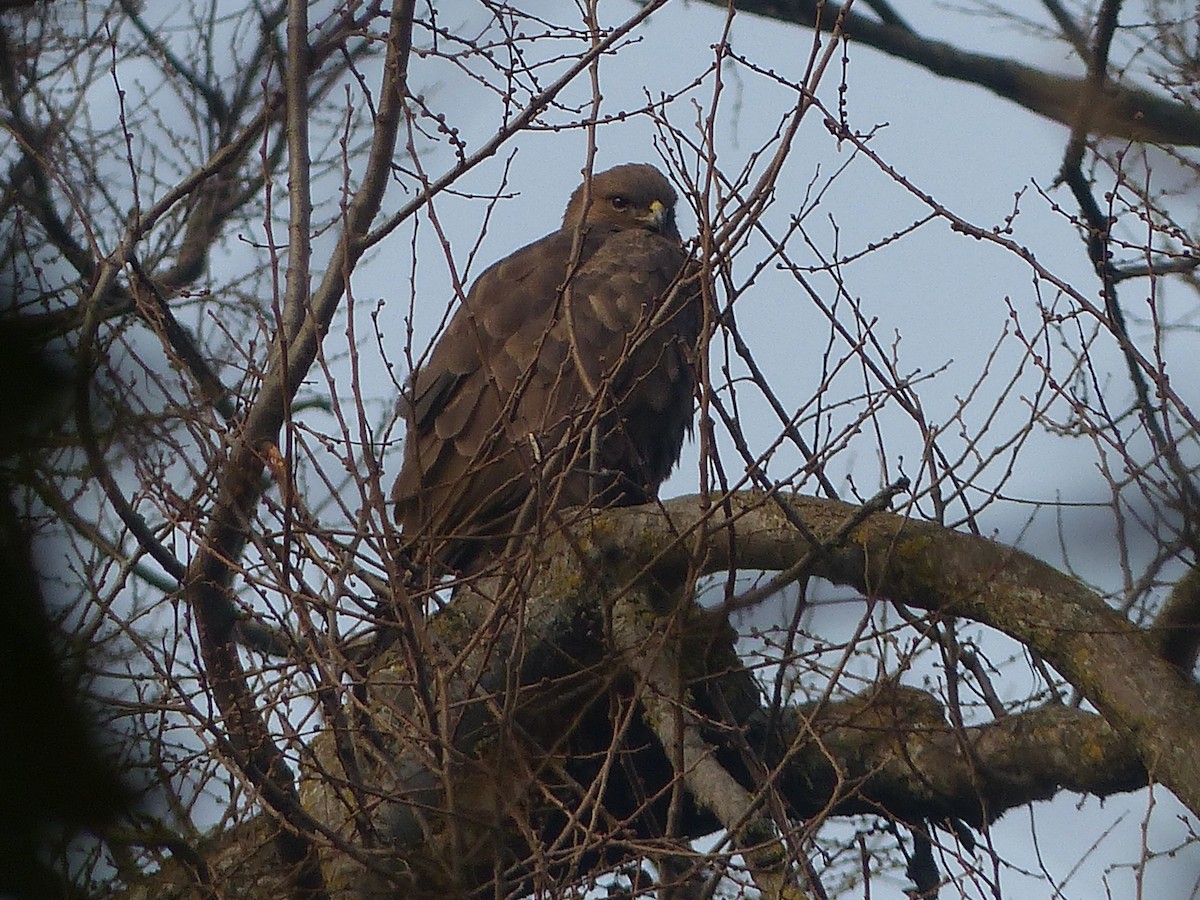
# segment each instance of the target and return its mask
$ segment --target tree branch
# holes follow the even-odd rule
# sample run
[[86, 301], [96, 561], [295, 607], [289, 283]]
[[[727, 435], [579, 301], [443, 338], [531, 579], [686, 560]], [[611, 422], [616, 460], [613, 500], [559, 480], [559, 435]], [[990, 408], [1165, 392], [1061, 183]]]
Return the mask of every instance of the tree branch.
[[[1086, 92], [1086, 79], [1055, 75], [1004, 58], [969, 52], [945, 43], [921, 37], [902, 25], [877, 21], [824, 0], [799, 0], [785, 4], [770, 0], [738, 0], [738, 10], [829, 32], [844, 14], [843, 32], [852, 43], [858, 42], [914, 64], [940, 76], [981, 86], [1001, 97], [1069, 127], [1074, 124], [1079, 99]], [[1181, 146], [1200, 146], [1200, 110], [1130, 85], [1107, 82], [1093, 111], [1090, 133], [1124, 139]], [[723, 0], [704, 0], [715, 5], [725, 7]]]
[[[973, 536], [952, 532], [934, 524], [880, 512], [856, 529], [844, 545], [815, 560], [812, 574], [853, 587], [871, 596], [895, 600], [926, 610], [969, 618], [1000, 630], [1039, 654], [1096, 705], [1115, 729], [1132, 741], [1146, 768], [1171, 789], [1188, 808], [1200, 813], [1200, 765], [1193, 735], [1200, 733], [1200, 691], [1158, 654], [1154, 641], [1076, 580], [1019, 551]], [[738, 568], [779, 569], [808, 551], [808, 545], [759, 494], [742, 494], [732, 498], [733, 522], [738, 534], [736, 559], [729, 559], [729, 544], [720, 538], [708, 541], [706, 567], [710, 572]], [[614, 515], [613, 545], [632, 544], [647, 563], [685, 566], [688, 545], [654, 524], [655, 515], [640, 507]], [[807, 497], [787, 497], [787, 501], [818, 536], [831, 535], [854, 507]], [[728, 524], [719, 520], [702, 521], [695, 498], [684, 498], [665, 505], [675, 530], [686, 536], [698, 527], [716, 536]]]

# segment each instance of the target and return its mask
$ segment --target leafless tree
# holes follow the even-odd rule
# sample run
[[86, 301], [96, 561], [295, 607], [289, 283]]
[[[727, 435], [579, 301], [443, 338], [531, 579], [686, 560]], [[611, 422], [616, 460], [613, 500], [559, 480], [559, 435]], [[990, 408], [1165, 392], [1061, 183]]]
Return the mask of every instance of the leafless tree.
[[[1069, 9], [1048, 0], [1029, 19], [980, 3], [980, 11], [1066, 49], [1084, 74], [1074, 79], [927, 39], [886, 2], [725, 5], [704, 67], [656, 77], [638, 53], [650, 25], [679, 4], [555, 6], [361, 0], [152, 3], [54, 1], [0, 6], [4, 337], [37, 383], [0, 402], [18, 440], [2, 441], [4, 484], [23, 520], [6, 544], [32, 539], [53, 633], [99, 708], [125, 780], [141, 797], [116, 816], [48, 809], [27, 828], [62, 896], [187, 897], [703, 896], [856, 897], [899, 877], [913, 896], [1000, 896], [1009, 853], [990, 830], [1009, 811], [1064, 793], [1112, 796], [1160, 784], [1200, 817], [1200, 695], [1191, 676], [1200, 645], [1195, 348], [1197, 19], [1164, 2]], [[540, 188], [509, 176], [522, 141], [535, 156], [582, 148], [562, 172], [572, 184], [614, 143], [669, 170], [697, 224], [689, 249], [704, 287], [705, 319], [689, 495], [636, 507], [530, 517], [500, 566], [457, 581], [433, 579], [407, 556], [385, 499], [401, 453], [400, 389], [483, 264], [514, 248]], [[862, 46], [989, 90], [1063, 127], [1058, 184], [1032, 185], [1000, 225], [944, 203], [891, 161], [845, 99]], [[1010, 295], [993, 351], [948, 375], [937, 359], [912, 364], [846, 274], [858, 262], [938, 226], [1021, 267], [1025, 293]], [[1106, 570], [1074, 571], [1069, 502], [1023, 497], [1018, 475], [1069, 450], [1104, 497], [1090, 507]], [[847, 249], [821, 217], [829, 196], [866, 172], [919, 211], [909, 224]], [[989, 530], [994, 510], [1025, 501], [1064, 523], [1058, 569]], [[770, 372], [750, 326], [768, 278], [813, 386]], [[1032, 206], [1071, 224], [1091, 275], [1070, 276], [1020, 238], [1019, 215]], [[796, 51], [792, 70], [779, 72], [735, 38], [750, 13], [783, 19]], [[27, 702], [9, 721], [31, 759], [53, 741]], [[839, 147], [845, 161], [831, 174], [798, 158], [801, 139]], [[608, 78], [642, 65], [643, 97], [613, 105]], [[753, 142], [721, 154], [722, 130], [754, 120]], [[529, 240], [552, 228], [566, 195], [546, 197]], [[952, 409], [932, 409], [928, 392], [954, 378]], [[739, 105], [752, 84], [774, 105]], [[67, 371], [68, 394], [38, 391]], [[1143, 843], [1137, 884], [1155, 854]]]

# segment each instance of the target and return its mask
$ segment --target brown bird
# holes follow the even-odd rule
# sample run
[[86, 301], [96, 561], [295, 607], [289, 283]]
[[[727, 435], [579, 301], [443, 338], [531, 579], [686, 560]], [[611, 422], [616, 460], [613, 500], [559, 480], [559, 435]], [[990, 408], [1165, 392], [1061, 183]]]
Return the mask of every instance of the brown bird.
[[391, 493], [407, 552], [440, 573], [475, 571], [502, 551], [515, 534], [536, 534], [566, 507], [628, 505], [651, 501], [679, 458], [683, 437], [692, 424], [695, 349], [701, 318], [699, 291], [674, 220], [676, 193], [661, 172], [649, 164], [627, 164], [595, 174], [570, 197], [561, 228], [491, 266], [475, 282], [426, 361], [413, 373], [404, 396], [407, 425], [403, 464]]

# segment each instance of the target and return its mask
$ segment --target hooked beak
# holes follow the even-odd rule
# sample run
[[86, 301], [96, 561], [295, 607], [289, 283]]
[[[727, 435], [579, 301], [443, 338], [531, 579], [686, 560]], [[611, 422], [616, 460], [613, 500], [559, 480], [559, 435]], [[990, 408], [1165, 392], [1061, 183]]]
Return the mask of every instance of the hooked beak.
[[657, 232], [663, 232], [670, 219], [670, 210], [658, 199], [652, 201], [649, 207], [649, 212], [642, 220], [648, 228]]

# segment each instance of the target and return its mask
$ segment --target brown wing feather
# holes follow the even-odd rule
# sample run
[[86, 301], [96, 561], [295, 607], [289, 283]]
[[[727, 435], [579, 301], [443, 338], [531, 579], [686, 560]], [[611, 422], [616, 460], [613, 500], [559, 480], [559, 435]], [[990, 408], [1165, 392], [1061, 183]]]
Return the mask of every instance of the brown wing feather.
[[[393, 489], [397, 518], [410, 545], [422, 546], [446, 568], [461, 570], [502, 549], [531, 491], [556, 508], [641, 502], [653, 497], [678, 458], [684, 434], [691, 426], [693, 379], [690, 355], [700, 326], [696, 298], [685, 290], [672, 315], [663, 315], [660, 308], [686, 260], [676, 240], [645, 230], [593, 226], [583, 241], [578, 266], [565, 295], [561, 289], [572, 259], [574, 230], [562, 230], [515, 252], [480, 275], [412, 384], [403, 465]], [[588, 470], [592, 428], [599, 428], [600, 472]], [[589, 396], [588, 385], [598, 389], [599, 400]]]

